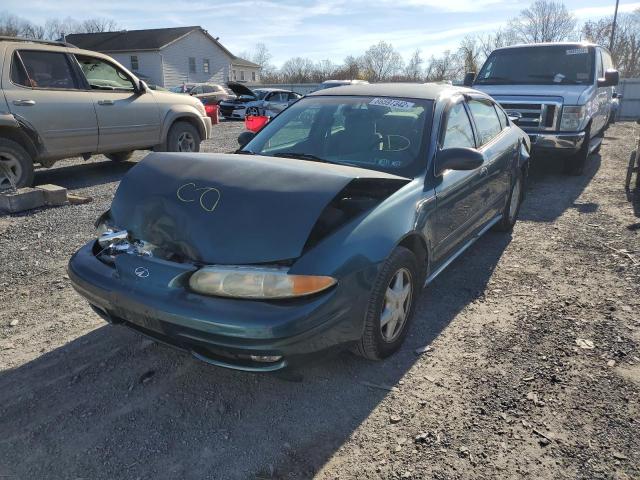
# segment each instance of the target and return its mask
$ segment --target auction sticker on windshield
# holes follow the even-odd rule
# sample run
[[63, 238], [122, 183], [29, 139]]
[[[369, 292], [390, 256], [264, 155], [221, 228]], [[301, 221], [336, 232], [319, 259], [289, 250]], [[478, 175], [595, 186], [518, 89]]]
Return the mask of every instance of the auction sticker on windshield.
[[588, 52], [588, 48], [575, 48], [577, 49], [572, 49], [566, 50], [566, 55], [572, 55], [583, 54], [587, 54]]
[[397, 99], [389, 98], [383, 98], [377, 97], [379, 98], [375, 98], [369, 102], [370, 105], [383, 106], [400, 109], [410, 109], [414, 107], [415, 103]]

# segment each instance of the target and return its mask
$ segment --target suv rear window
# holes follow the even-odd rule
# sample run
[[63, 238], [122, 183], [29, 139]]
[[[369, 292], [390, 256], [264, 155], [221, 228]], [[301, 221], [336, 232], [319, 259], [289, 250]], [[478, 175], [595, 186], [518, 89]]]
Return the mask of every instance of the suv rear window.
[[21, 50], [14, 53], [11, 69], [11, 81], [15, 84], [35, 88], [69, 89], [73, 89], [77, 88], [72, 70], [66, 54], [59, 52], [54, 52], [30, 50]]

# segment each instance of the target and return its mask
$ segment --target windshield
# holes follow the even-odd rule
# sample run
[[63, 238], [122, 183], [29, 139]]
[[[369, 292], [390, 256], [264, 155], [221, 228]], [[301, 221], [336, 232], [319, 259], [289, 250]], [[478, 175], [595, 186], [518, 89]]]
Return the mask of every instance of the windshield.
[[254, 93], [257, 99], [260, 100], [264, 99], [264, 97], [270, 92], [267, 90], [261, 90], [257, 89], [259, 90], [253, 90]]
[[586, 47], [562, 46], [549, 46], [547, 47], [523, 47], [494, 51], [488, 58], [474, 84], [589, 84], [593, 82], [594, 49]]
[[252, 153], [271, 156], [280, 156], [348, 165], [376, 170], [407, 177], [415, 177], [426, 169], [426, 148], [433, 104], [432, 100], [382, 97], [338, 96], [312, 96], [303, 98], [282, 112], [268, 124], [242, 149], [240, 153]]

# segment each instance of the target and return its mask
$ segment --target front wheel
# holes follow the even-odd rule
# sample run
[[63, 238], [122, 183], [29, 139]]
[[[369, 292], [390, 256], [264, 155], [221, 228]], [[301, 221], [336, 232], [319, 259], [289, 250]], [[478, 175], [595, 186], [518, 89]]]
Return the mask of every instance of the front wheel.
[[508, 232], [512, 230], [517, 220], [524, 193], [524, 176], [522, 170], [518, 170], [512, 182], [508, 199], [502, 214], [502, 218], [494, 227], [496, 231]]
[[575, 176], [579, 176], [583, 174], [589, 154], [589, 149], [591, 137], [589, 130], [587, 130], [581, 147], [576, 153], [565, 159], [564, 168], [564, 172], [569, 175]]
[[167, 138], [167, 151], [172, 152], [198, 152], [200, 149], [201, 138], [197, 128], [187, 122], [181, 121], [174, 124], [169, 131]]
[[409, 250], [403, 247], [397, 247], [390, 255], [381, 268], [376, 279], [366, 310], [364, 332], [355, 349], [357, 354], [371, 360], [377, 360], [385, 358], [396, 352], [402, 344], [406, 336], [414, 311], [415, 301], [421, 289], [420, 269], [415, 255]]

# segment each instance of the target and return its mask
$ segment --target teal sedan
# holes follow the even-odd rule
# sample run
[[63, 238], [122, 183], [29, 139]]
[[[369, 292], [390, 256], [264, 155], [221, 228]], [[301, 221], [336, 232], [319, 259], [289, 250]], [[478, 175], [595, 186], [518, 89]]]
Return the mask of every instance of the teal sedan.
[[489, 228], [510, 231], [518, 216], [529, 164], [530, 139], [489, 96], [471, 89], [435, 84], [377, 84], [338, 87], [313, 93], [292, 104], [257, 133], [241, 133], [236, 154], [153, 153], [133, 167], [122, 180], [109, 210], [97, 220], [98, 238], [81, 248], [69, 261], [69, 276], [75, 288], [101, 317], [181, 349], [210, 364], [248, 371], [275, 371], [301, 362], [313, 353], [348, 347], [371, 360], [384, 359], [400, 348], [407, 334], [421, 290]]

